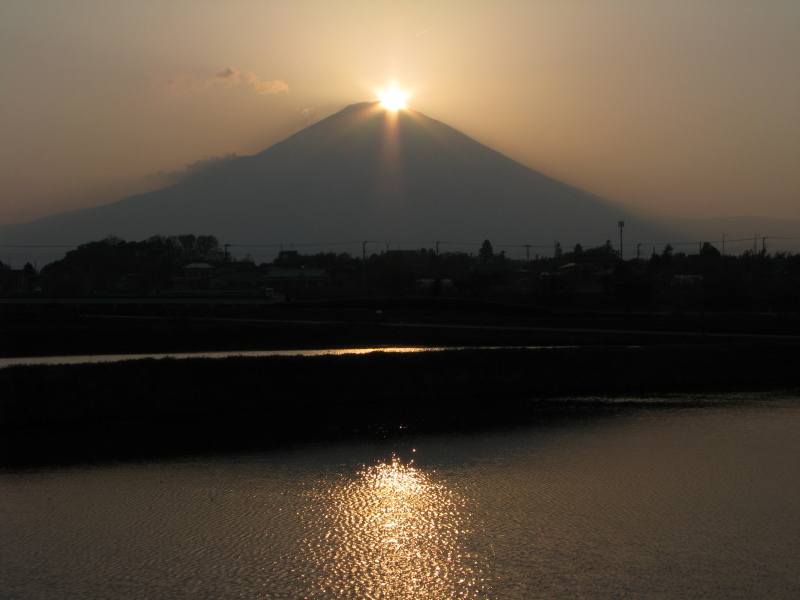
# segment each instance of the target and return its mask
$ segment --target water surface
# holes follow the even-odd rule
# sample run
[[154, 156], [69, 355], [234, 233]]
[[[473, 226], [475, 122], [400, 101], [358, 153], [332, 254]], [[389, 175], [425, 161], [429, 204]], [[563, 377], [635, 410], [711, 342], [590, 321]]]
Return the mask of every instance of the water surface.
[[377, 444], [334, 444], [207, 459], [90, 466], [0, 474], [0, 595], [8, 599], [147, 598], [204, 599], [276, 598], [507, 599], [703, 598], [792, 599], [800, 597], [800, 405], [797, 398], [756, 398], [725, 405], [676, 409], [654, 408], [475, 435], [434, 436]]
[[0, 358], [0, 368], [12, 365], [23, 364], [27, 365], [44, 364], [78, 364], [104, 362], [113, 362], [151, 358], [157, 359], [168, 358], [180, 359], [187, 358], [223, 358], [237, 356], [308, 356], [362, 354], [374, 352], [402, 353], [436, 351], [454, 348], [426, 347], [388, 347], [316, 349], [237, 351], [196, 352], [176, 353], [113, 354], [87, 355], [75, 355], [53, 356]]

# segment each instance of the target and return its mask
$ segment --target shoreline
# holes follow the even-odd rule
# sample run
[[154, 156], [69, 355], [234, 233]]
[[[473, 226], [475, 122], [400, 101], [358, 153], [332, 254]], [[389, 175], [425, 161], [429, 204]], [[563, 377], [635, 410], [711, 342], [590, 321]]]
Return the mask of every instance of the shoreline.
[[528, 349], [516, 348], [445, 350], [423, 353], [346, 355], [157, 359], [71, 365], [23, 365], [0, 368], [0, 389], [5, 389], [0, 406], [0, 468], [223, 452], [249, 451], [301, 443], [360, 438], [373, 439], [429, 433], [467, 431], [526, 424], [554, 418], [587, 416], [639, 406], [673, 406], [668, 402], [647, 402], [647, 398], [684, 394], [763, 392], [800, 389], [800, 343], [718, 343], [714, 344], [666, 344], [630, 347], [616, 345]]
[[800, 324], [794, 315], [591, 312], [550, 313], [535, 307], [468, 300], [412, 298], [372, 298], [342, 302], [307, 302], [242, 311], [192, 312], [182, 315], [125, 314], [121, 307], [102, 314], [54, 307], [0, 311], [0, 357], [189, 353], [382, 347], [461, 348], [409, 354], [391, 354], [141, 359], [102, 363], [5, 366], [0, 372], [0, 468], [253, 450], [329, 440], [380, 439], [428, 433], [482, 430], [605, 413], [642, 405], [667, 405], [646, 400], [655, 396], [800, 389]]

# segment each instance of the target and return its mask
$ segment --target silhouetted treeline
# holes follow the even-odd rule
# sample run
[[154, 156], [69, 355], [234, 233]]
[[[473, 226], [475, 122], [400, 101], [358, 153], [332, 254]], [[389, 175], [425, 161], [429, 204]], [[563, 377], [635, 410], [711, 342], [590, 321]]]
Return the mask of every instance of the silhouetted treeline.
[[645, 258], [622, 260], [610, 241], [599, 247], [583, 248], [579, 243], [569, 252], [556, 243], [553, 257], [514, 260], [495, 252], [490, 241], [484, 239], [476, 255], [463, 252], [438, 252], [434, 249], [398, 250], [387, 249], [362, 256], [331, 252], [304, 254], [294, 250], [280, 251], [271, 263], [255, 264], [249, 256], [233, 257], [214, 236], [177, 235], [130, 242], [112, 237], [82, 245], [37, 272], [30, 264], [12, 276], [9, 269], [0, 267], [2, 294], [23, 293], [50, 296], [99, 296], [119, 294], [152, 295], [176, 290], [189, 291], [219, 290], [261, 293], [268, 289], [284, 293], [288, 300], [347, 296], [388, 295], [458, 296], [538, 304], [551, 307], [614, 308], [662, 310], [733, 310], [796, 311], [800, 305], [800, 256], [784, 252], [748, 251], [738, 256], [724, 255], [710, 243], [704, 243], [694, 255], [676, 251], [669, 245]]

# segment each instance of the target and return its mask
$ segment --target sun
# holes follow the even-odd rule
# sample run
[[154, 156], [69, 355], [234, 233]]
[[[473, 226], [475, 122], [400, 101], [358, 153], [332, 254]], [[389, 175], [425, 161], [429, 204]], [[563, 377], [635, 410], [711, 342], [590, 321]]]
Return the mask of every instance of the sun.
[[396, 86], [392, 86], [387, 89], [379, 92], [378, 94], [382, 107], [392, 112], [395, 112], [406, 107], [406, 101], [409, 95], [409, 94], [400, 90]]

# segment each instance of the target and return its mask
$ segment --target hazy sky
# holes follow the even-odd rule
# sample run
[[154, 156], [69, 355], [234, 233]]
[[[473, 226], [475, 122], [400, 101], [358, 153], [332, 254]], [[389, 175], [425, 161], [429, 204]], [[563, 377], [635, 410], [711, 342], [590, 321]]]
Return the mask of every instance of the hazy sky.
[[30, 220], [72, 208], [111, 202], [133, 192], [162, 187], [186, 165], [232, 153], [253, 154], [347, 105], [376, 98], [375, 91], [393, 82], [412, 92], [409, 106], [456, 128], [524, 164], [583, 189], [645, 210], [690, 217], [756, 215], [800, 219], [800, 5], [797, 0], [652, 1], [642, 0], [414, 1], [126, 0], [3, 0], [0, 4], [0, 112], [0, 224]]

